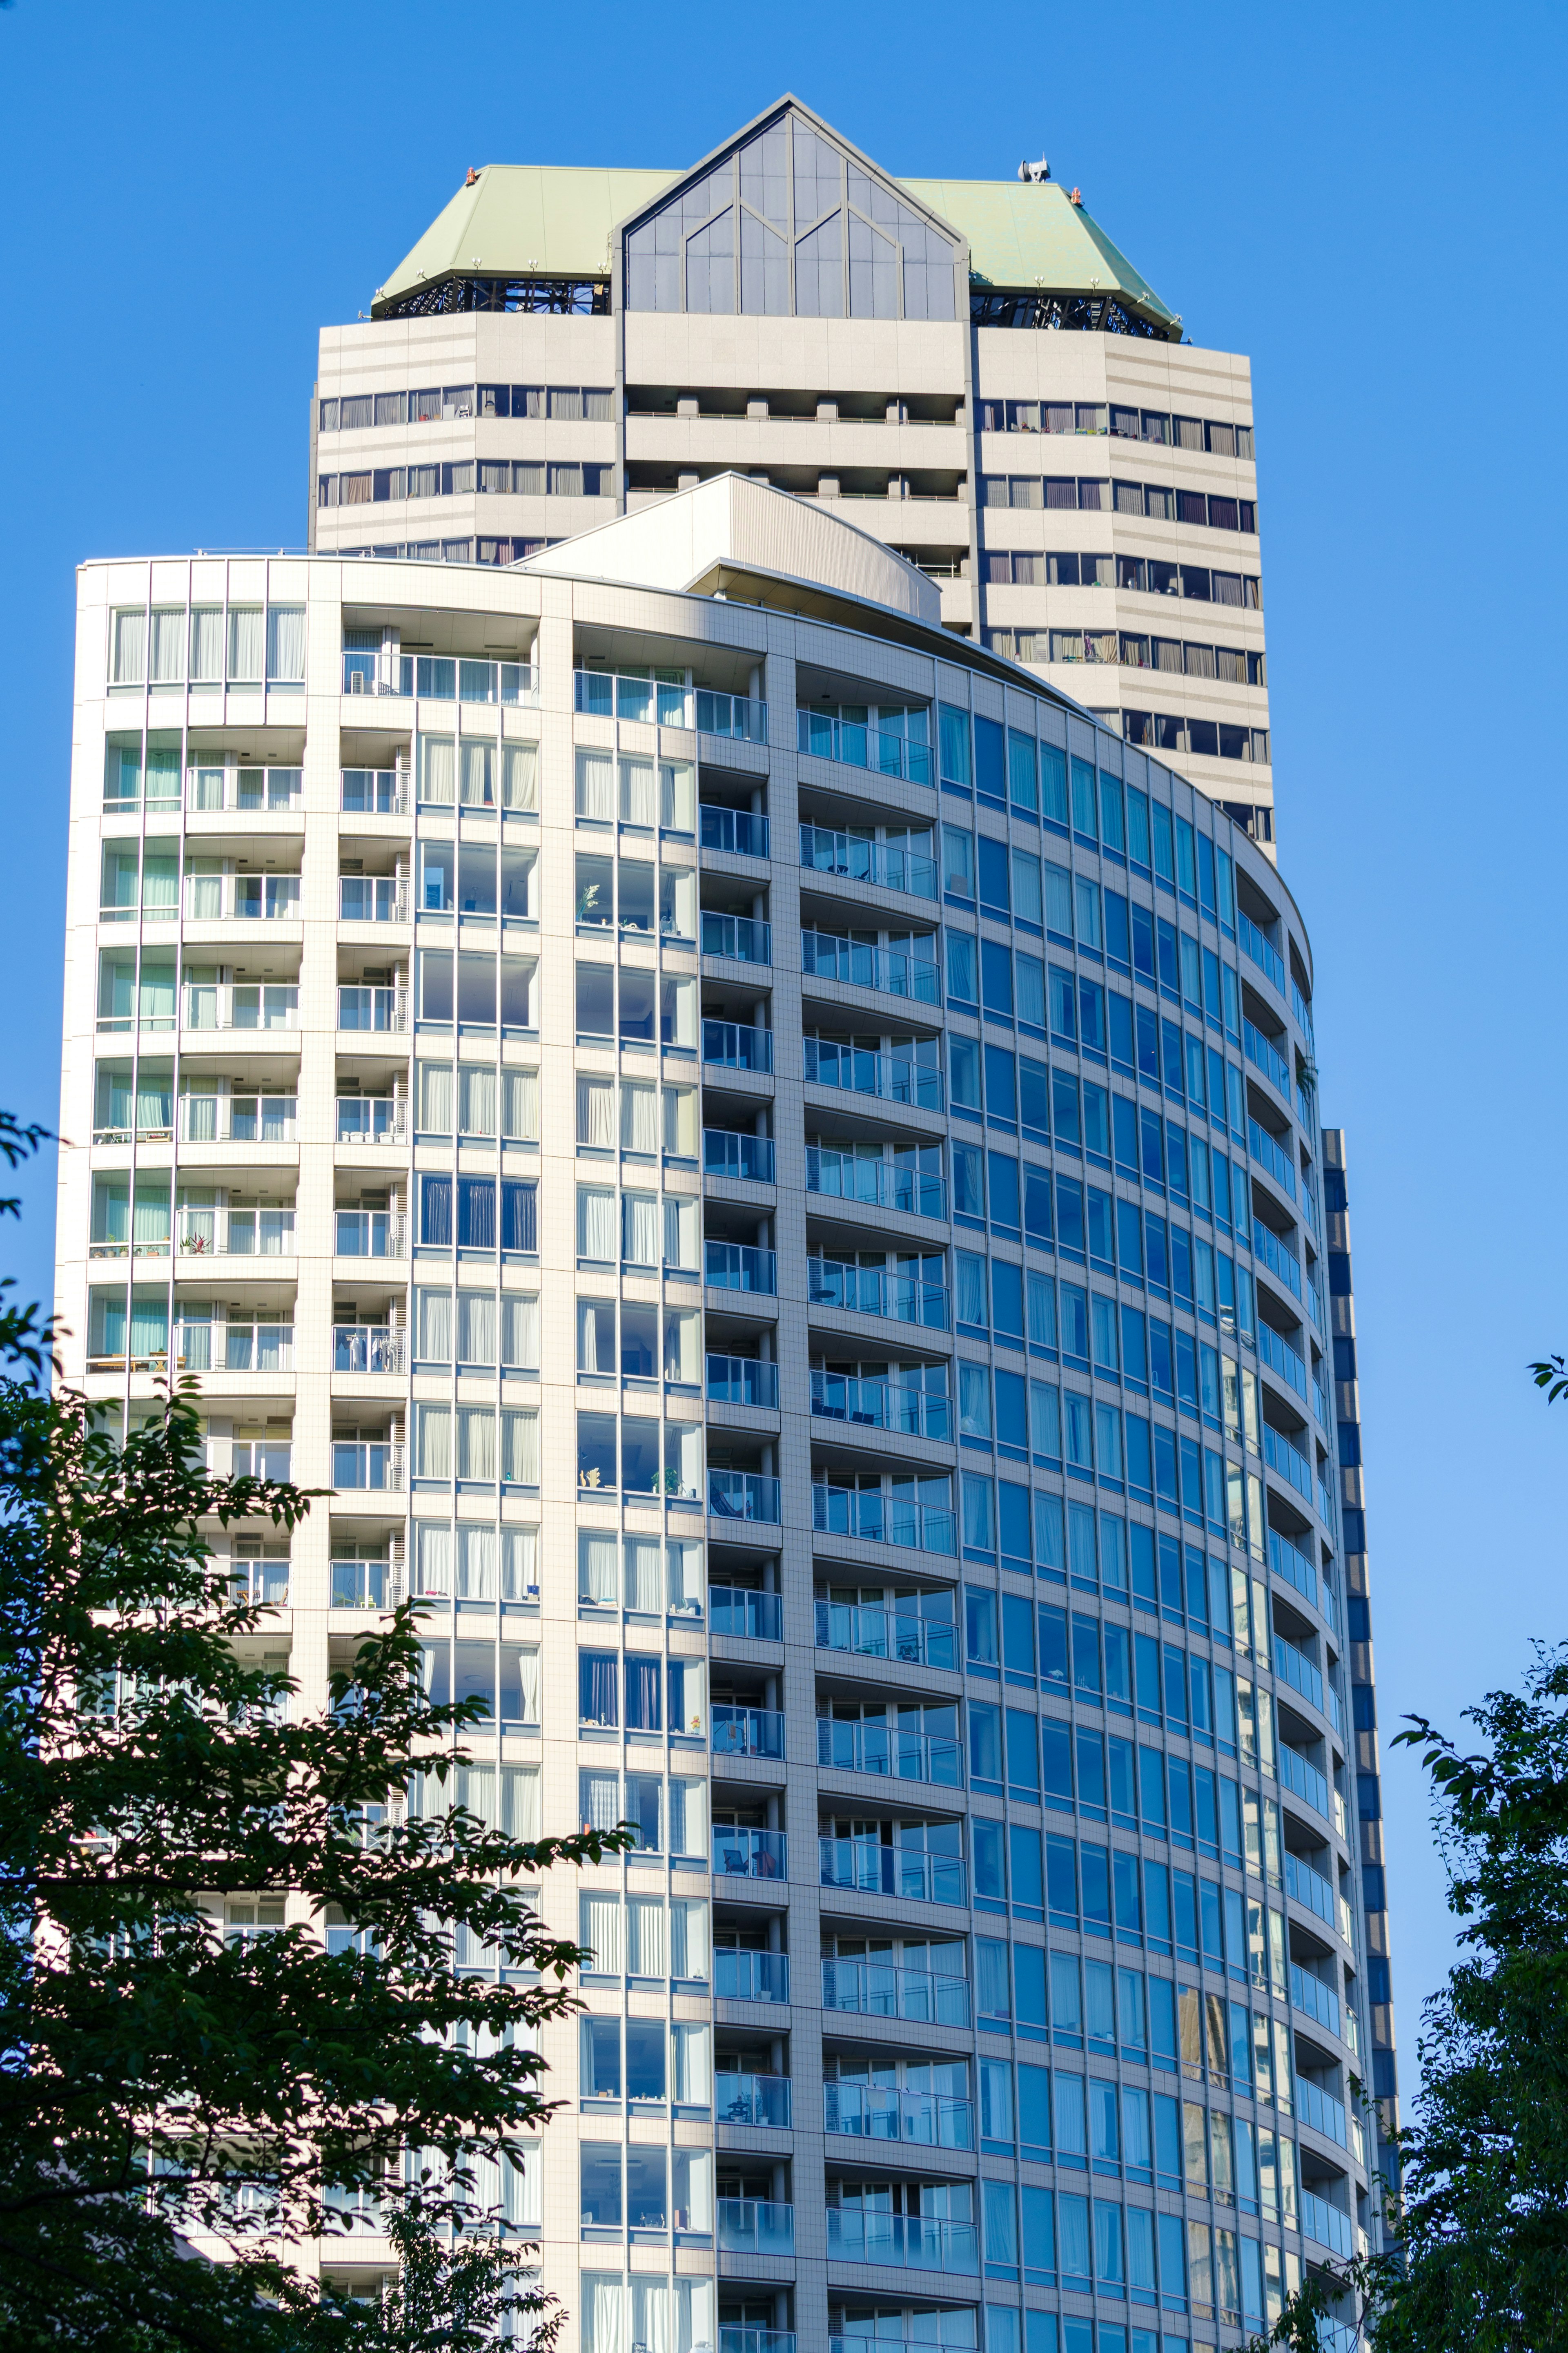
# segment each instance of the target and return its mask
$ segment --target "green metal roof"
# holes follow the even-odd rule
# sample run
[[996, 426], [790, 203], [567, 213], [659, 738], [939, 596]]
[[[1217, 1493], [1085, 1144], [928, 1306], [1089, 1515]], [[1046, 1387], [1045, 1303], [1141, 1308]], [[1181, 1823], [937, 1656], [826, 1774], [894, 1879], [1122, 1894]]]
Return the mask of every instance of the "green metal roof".
[[1174, 324], [1174, 316], [1089, 213], [1056, 183], [906, 178], [900, 181], [921, 205], [943, 218], [968, 239], [972, 277], [983, 284], [1001, 288], [1043, 288], [1058, 292], [1121, 294], [1165, 324]]

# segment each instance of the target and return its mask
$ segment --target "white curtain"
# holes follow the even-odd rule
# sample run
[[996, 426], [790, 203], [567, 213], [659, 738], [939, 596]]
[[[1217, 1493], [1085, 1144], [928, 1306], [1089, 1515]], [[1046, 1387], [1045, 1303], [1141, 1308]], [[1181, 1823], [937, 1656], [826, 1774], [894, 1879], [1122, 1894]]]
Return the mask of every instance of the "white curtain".
[[450, 1596], [452, 1589], [453, 1532], [450, 1526], [443, 1524], [419, 1523], [416, 1529], [416, 1590], [421, 1593]]
[[305, 609], [298, 607], [270, 607], [267, 617], [267, 674], [269, 681], [301, 684], [305, 675]]
[[623, 1195], [623, 1255], [626, 1261], [638, 1266], [654, 1267], [659, 1264], [659, 1205], [657, 1196], [628, 1193]]
[[710, 2028], [701, 2023], [676, 2024], [673, 2028], [673, 2099], [683, 2105], [710, 2105], [711, 2099]]
[[582, 1824], [584, 1829], [604, 1831], [616, 1829], [622, 1818], [619, 1774], [585, 1772], [580, 1774], [580, 1809]]
[[529, 1598], [530, 1589], [538, 1586], [538, 1529], [531, 1527], [504, 1529], [501, 1533], [501, 1593], [504, 1599], [520, 1600]]
[[152, 616], [152, 652], [151, 679], [153, 682], [178, 682], [183, 680], [186, 615], [184, 607], [154, 610]]
[[581, 1257], [588, 1260], [611, 1261], [616, 1257], [616, 1198], [614, 1190], [578, 1187], [578, 1250]]
[[539, 1137], [538, 1072], [534, 1069], [502, 1072], [502, 1136], [507, 1140], [537, 1142]]
[[667, 1912], [663, 1899], [653, 1896], [632, 1896], [627, 1899], [628, 1927], [626, 1968], [629, 1975], [663, 1978], [668, 1975]]
[[714, 2312], [714, 2283], [711, 2279], [678, 2277], [671, 2282], [674, 2308], [674, 2353], [711, 2353], [718, 2341]]
[[458, 1408], [458, 1477], [483, 1481], [493, 1481], [496, 1475], [496, 1414], [491, 1408], [466, 1406]]
[[624, 1149], [647, 1155], [656, 1155], [658, 1149], [658, 1107], [656, 1091], [652, 1085], [623, 1082], [621, 1099], [621, 1145]]
[[631, 2353], [671, 2353], [668, 2316], [668, 2283], [665, 2280], [633, 2274], [630, 2282]]
[[616, 1538], [611, 1531], [581, 1531], [579, 1535], [579, 1590], [582, 1600], [614, 1607], [618, 1599], [616, 1570]]
[[667, 1482], [672, 1477], [676, 1482], [673, 1491], [689, 1499], [701, 1496], [702, 1434], [700, 1425], [666, 1421], [664, 1439], [664, 1458]]
[[667, 828], [686, 832], [696, 830], [694, 773], [690, 764], [660, 762], [660, 822]]
[[539, 1416], [536, 1409], [508, 1409], [502, 1413], [502, 1478], [509, 1482], [530, 1486], [540, 1485]]
[[489, 1829], [495, 1829], [498, 1823], [495, 1768], [488, 1765], [459, 1765], [456, 1770], [456, 1803], [477, 1817]]
[[697, 1043], [697, 985], [694, 980], [666, 978], [663, 983], [664, 1014], [668, 1023], [668, 1043], [694, 1049]]
[[576, 814], [580, 817], [605, 822], [612, 822], [615, 816], [614, 795], [614, 769], [611, 756], [605, 753], [580, 750], [577, 754]]
[[454, 738], [426, 735], [421, 737], [419, 744], [419, 798], [427, 803], [449, 805], [454, 803], [456, 749]]
[[580, 1895], [580, 1944], [593, 1952], [592, 1967], [596, 1972], [619, 1975], [624, 1969], [621, 1899], [617, 1893], [585, 1893]]
[[696, 1092], [695, 1089], [666, 1087], [663, 1091], [664, 1123], [664, 1150], [684, 1157], [695, 1157], [698, 1150], [696, 1111]]
[[[515, 1652], [513, 1662], [517, 1673], [517, 1687], [521, 1694], [522, 1723], [537, 1727], [541, 1720], [541, 1683], [539, 1652], [537, 1648], [520, 1648]], [[503, 1666], [508, 1663], [503, 1651]], [[507, 1680], [503, 1672], [503, 1687]]]
[[119, 612], [115, 615], [112, 670], [113, 681], [119, 684], [141, 684], [145, 677], [147, 616], [144, 610]]
[[671, 1949], [672, 1975], [684, 1978], [706, 1981], [710, 1975], [709, 1904], [702, 1898], [679, 1898], [671, 1903]]
[[[615, 1082], [612, 1079], [579, 1075], [577, 1082], [577, 1131], [579, 1143], [595, 1148], [613, 1149], [615, 1145]], [[624, 1095], [635, 1092], [629, 1088], [624, 1091]]]
[[537, 808], [537, 745], [528, 744], [506, 744], [502, 750], [502, 806], [507, 808], [531, 811]]
[[458, 1133], [464, 1135], [492, 1138], [496, 1133], [496, 1072], [491, 1067], [462, 1066], [459, 1071], [458, 1112]]
[[698, 1263], [697, 1227], [697, 1201], [667, 1196], [664, 1201], [664, 1225], [665, 1263], [671, 1267], [695, 1270]]
[[464, 738], [460, 746], [460, 773], [461, 800], [465, 805], [490, 807], [495, 804], [495, 745], [489, 743]]
[[508, 1836], [527, 1840], [537, 1839], [541, 1833], [540, 1773], [537, 1767], [504, 1766], [500, 1770], [500, 1827]]
[[191, 614], [190, 660], [189, 675], [192, 682], [218, 682], [222, 681], [224, 631], [222, 608], [195, 608]]
[[498, 1598], [498, 1535], [494, 1527], [460, 1525], [458, 1530], [458, 1597], [461, 1599], [492, 1601]]
[[533, 1296], [503, 1296], [501, 1303], [500, 1360], [504, 1368], [537, 1371], [541, 1364], [539, 1300]]
[[450, 1291], [421, 1288], [416, 1294], [417, 1324], [416, 1355], [423, 1361], [446, 1364], [452, 1362], [452, 1295]]
[[658, 813], [652, 761], [623, 759], [620, 764], [621, 800], [621, 818], [624, 822], [651, 828], [658, 825]]
[[453, 1107], [452, 1068], [449, 1064], [420, 1061], [419, 1068], [420, 1107], [418, 1123], [421, 1129], [429, 1133], [450, 1135], [453, 1132]]
[[708, 1784], [704, 1780], [689, 1778], [672, 1778], [669, 1782], [670, 1853], [689, 1858], [706, 1858], [709, 1852], [708, 1820]]
[[444, 1405], [420, 1404], [416, 1407], [416, 1472], [418, 1476], [445, 1480], [451, 1476], [451, 1409]]
[[523, 2146], [514, 2142], [509, 2144], [510, 2157], [503, 2157], [500, 2166], [501, 2207], [504, 2220], [510, 2226], [521, 2229], [537, 2229], [542, 2221], [540, 2196], [540, 2151], [536, 2145]]
[[260, 682], [263, 677], [265, 641], [265, 616], [260, 608], [231, 608], [228, 614], [228, 676], [230, 682]]
[[458, 1299], [458, 1360], [460, 1365], [488, 1367], [497, 1365], [497, 1300], [493, 1293], [460, 1291]]
[[579, 2276], [582, 2308], [583, 2353], [623, 2353], [625, 2288], [620, 2275], [584, 2273]]
[[689, 1605], [700, 1607], [703, 1587], [703, 1556], [701, 1542], [687, 1539], [672, 1539], [667, 1545], [668, 1606], [678, 1609]]
[[661, 1583], [660, 1545], [658, 1538], [628, 1537], [625, 1541], [626, 1565], [626, 1608], [640, 1612], [663, 1614], [664, 1603]]

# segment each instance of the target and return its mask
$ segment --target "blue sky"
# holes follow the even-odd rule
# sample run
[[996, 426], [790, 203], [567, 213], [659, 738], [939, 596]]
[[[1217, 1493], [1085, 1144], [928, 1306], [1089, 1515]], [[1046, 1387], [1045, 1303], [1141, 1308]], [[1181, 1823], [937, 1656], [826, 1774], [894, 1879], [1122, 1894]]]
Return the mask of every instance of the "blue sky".
[[[18, 0], [0, 13], [0, 383], [8, 463], [0, 474], [0, 661], [6, 853], [0, 861], [1, 1100], [52, 1123], [56, 1102], [74, 565], [86, 555], [303, 542], [315, 331], [353, 317], [475, 163], [688, 163], [789, 87], [895, 173], [995, 177], [1043, 151], [1201, 343], [1253, 356], [1280, 854], [1314, 938], [1323, 1113], [1348, 1131], [1380, 1697], [1384, 1728], [1415, 1707], [1447, 1722], [1564, 1628], [1563, 1478], [1568, 1406], [1548, 1415], [1523, 1366], [1568, 1335], [1560, 1189], [1568, 1133], [1557, 989], [1564, 900], [1563, 295], [1565, 208], [1559, 118], [1568, 16], [1560, 6], [1389, 5], [1218, 12], [1131, 0], [1093, 10], [793, 5], [777, 16], [697, 5], [669, 16], [611, 1], [584, 16], [510, 5], [205, 5]], [[1401, 1754], [1384, 1772], [1404, 2080], [1411, 2083], [1418, 2001], [1439, 1979], [1452, 1947], [1421, 1778]], [[32, 1295], [47, 1290], [52, 1192], [45, 1172], [5, 1254]]]

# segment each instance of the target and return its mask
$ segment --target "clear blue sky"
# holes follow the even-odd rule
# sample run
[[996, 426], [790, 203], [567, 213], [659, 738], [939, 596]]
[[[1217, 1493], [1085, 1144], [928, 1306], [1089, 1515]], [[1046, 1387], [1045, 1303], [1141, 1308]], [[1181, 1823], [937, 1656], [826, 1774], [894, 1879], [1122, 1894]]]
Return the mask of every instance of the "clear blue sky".
[[[74, 566], [84, 556], [304, 541], [308, 414], [318, 325], [353, 318], [475, 163], [688, 163], [789, 87], [894, 172], [994, 177], [1043, 149], [1200, 343], [1252, 354], [1282, 863], [1313, 930], [1324, 1113], [1348, 1132], [1381, 1704], [1385, 1728], [1415, 1706], [1447, 1722], [1485, 1687], [1520, 1676], [1532, 1637], [1565, 1633], [1563, 1494], [1568, 1407], [1548, 1417], [1522, 1367], [1568, 1335], [1561, 1190], [1568, 1143], [1558, 988], [1564, 907], [1563, 728], [1563, 97], [1568, 14], [1561, 5], [1346, 5], [1223, 11], [1137, 0], [1087, 10], [792, 5], [788, 9], [468, 6], [189, 5], [187, 0], [18, 0], [0, 12], [1, 691], [5, 834], [0, 866], [1, 1100], [55, 1118]], [[1417, 2013], [1451, 1949], [1420, 1778], [1397, 1757], [1384, 1774], [1399, 2021], [1409, 2084]], [[5, 1251], [33, 1293], [47, 1290], [51, 1202], [46, 1182]]]

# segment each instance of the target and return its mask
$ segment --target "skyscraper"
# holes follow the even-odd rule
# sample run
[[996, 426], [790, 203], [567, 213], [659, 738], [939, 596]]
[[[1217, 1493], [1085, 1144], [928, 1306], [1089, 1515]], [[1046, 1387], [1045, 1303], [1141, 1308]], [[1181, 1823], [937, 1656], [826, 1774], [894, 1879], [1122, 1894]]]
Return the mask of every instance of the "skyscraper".
[[[1246, 364], [1160, 340], [1174, 322], [1049, 185], [891, 182], [796, 108], [697, 167], [696, 174], [521, 174], [542, 205], [527, 251], [438, 222], [316, 396], [317, 553], [143, 560], [80, 575], [58, 1306], [105, 1417], [132, 1419], [167, 1364], [199, 1374], [218, 1463], [332, 1491], [289, 1550], [234, 1547], [310, 1705], [360, 1630], [405, 1593], [426, 1609], [431, 1689], [485, 1694], [496, 1724], [469, 1745], [468, 1802], [513, 1822], [632, 1821], [628, 1860], [544, 1892], [547, 1917], [593, 1949], [585, 2016], [546, 2047], [566, 2111], [504, 2197], [586, 2353], [917, 2342], [991, 2353], [1178, 2353], [1262, 2324], [1304, 2263], [1376, 2239], [1354, 2077], [1366, 2071], [1369, 1954], [1349, 1708], [1350, 1514], [1337, 1490], [1310, 957], [1305, 921], [1273, 865], [1269, 771], [1194, 739], [1199, 695], [1268, 744], [1261, 686], [1181, 667], [1178, 771], [1152, 754], [1106, 662], [1109, 723], [1061, 691], [1068, 672], [1016, 658], [1031, 627], [1114, 614], [1119, 651], [1151, 591], [979, 576], [989, 530], [1054, 532], [1120, 567], [1125, 510], [1081, 496], [1118, 439], [1073, 442], [1071, 522], [976, 503], [993, 458], [970, 379], [1114, 417], [1135, 363], [1235, 435]], [[1115, 286], [963, 276], [1031, 203]], [[1240, 522], [1149, 518], [1127, 525], [1129, 563], [1174, 567]], [[1145, 490], [1251, 466], [1149, 433], [1136, 453]], [[548, 183], [591, 178], [614, 242], [582, 267], [582, 188], [552, 212]], [[373, 2284], [390, 2258], [372, 2228], [320, 2253]], [[428, 468], [454, 533], [425, 543], [410, 476]]]

